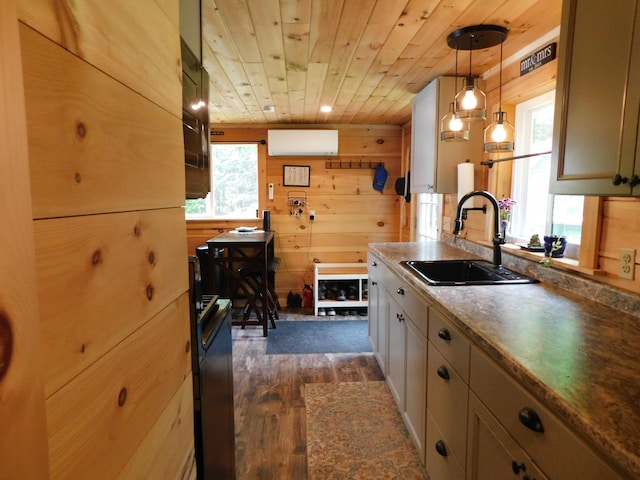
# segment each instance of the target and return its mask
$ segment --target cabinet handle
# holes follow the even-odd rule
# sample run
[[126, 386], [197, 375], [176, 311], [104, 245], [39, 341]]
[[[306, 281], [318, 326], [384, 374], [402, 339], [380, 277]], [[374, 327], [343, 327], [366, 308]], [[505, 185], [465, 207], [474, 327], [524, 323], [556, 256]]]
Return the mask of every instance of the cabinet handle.
[[526, 427], [535, 432], [544, 433], [544, 428], [540, 418], [536, 412], [532, 408], [528, 407], [524, 407], [519, 413], [519, 419], [522, 424]]
[[629, 181], [629, 185], [632, 187], [634, 187], [639, 184], [640, 184], [640, 178], [638, 175], [634, 174], [630, 179]]
[[625, 184], [629, 181], [628, 177], [623, 177], [619, 174], [616, 174], [612, 179], [612, 183], [617, 186], [621, 184]]
[[438, 376], [443, 379], [445, 380], [449, 380], [450, 378], [450, 376], [448, 370], [446, 366], [442, 365], [443, 366], [438, 367], [437, 372]]
[[444, 328], [441, 328], [438, 333], [439, 338], [440, 338], [446, 341], [450, 341], [451, 339], [450, 333], [449, 333], [448, 329]]
[[404, 289], [400, 287], [400, 288], [397, 289], [397, 294], [402, 295], [406, 294], [405, 293]]
[[526, 471], [526, 467], [524, 463], [522, 463], [518, 464], [515, 460], [513, 461], [512, 462], [512, 470], [515, 475], [518, 475], [522, 470], [522, 472]]
[[371, 281], [371, 285], [375, 286], [376, 284], [377, 286], [377, 282], [375, 281]]
[[444, 457], [447, 457], [448, 453], [445, 445], [443, 441], [442, 440], [438, 440], [435, 445], [435, 450], [436, 448], [437, 453]]
[[404, 321], [404, 318], [402, 314], [396, 313], [397, 320], [400, 322]]
[[371, 266], [376, 267], [377, 267], [377, 262], [373, 261], [371, 264]]

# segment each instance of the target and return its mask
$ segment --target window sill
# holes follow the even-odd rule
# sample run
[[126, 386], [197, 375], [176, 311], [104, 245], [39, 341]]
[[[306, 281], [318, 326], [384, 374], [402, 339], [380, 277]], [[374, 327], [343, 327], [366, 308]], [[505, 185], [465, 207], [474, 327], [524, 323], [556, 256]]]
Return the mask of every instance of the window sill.
[[[606, 271], [601, 269], [586, 268], [579, 265], [579, 263], [577, 259], [563, 257], [561, 258], [553, 258], [550, 267], [557, 268], [590, 276], [602, 276], [606, 275]], [[518, 246], [514, 244], [507, 243], [502, 246], [503, 251], [516, 256], [530, 260], [540, 262], [545, 259], [544, 253], [529, 252], [522, 249]]]

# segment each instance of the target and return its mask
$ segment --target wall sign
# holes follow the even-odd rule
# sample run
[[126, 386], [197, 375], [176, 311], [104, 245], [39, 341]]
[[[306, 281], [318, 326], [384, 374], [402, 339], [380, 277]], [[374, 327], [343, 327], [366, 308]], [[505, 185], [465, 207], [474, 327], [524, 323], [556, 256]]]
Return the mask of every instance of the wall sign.
[[283, 186], [310, 186], [310, 166], [300, 166], [284, 165], [284, 177]]
[[520, 61], [520, 76], [523, 76], [548, 63], [556, 58], [557, 43], [554, 42], [547, 45]]

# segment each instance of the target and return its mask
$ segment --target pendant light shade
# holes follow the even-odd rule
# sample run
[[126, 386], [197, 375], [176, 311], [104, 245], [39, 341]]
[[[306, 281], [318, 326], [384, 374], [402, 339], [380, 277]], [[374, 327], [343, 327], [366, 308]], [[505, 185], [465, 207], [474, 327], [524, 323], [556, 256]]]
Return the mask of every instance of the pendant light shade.
[[486, 119], [486, 95], [476, 84], [475, 77], [470, 75], [465, 78], [465, 86], [456, 94], [455, 101], [455, 105], [460, 117], [469, 121], [482, 121]]
[[484, 130], [484, 151], [488, 153], [501, 152], [510, 152], [514, 151], [514, 143], [515, 133], [514, 126], [507, 121], [507, 112], [499, 111], [494, 114], [493, 122]]
[[465, 141], [470, 139], [470, 133], [468, 123], [460, 118], [455, 108], [455, 103], [451, 103], [447, 114], [441, 120], [440, 136], [442, 141]]
[[498, 112], [494, 113], [493, 122], [485, 129], [484, 136], [484, 151], [488, 153], [513, 152], [515, 147], [515, 130], [512, 124], [507, 121], [507, 116], [506, 112], [502, 111], [501, 97], [502, 93], [502, 72], [503, 48], [501, 42], [500, 47], [500, 64], [499, 95], [499, 107]]

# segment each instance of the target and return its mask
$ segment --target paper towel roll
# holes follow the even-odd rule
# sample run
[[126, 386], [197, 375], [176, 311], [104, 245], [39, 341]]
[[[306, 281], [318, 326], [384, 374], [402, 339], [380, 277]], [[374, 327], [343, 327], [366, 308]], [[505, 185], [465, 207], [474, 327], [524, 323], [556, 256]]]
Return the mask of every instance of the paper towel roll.
[[470, 162], [466, 162], [457, 164], [458, 184], [457, 182], [458, 202], [465, 194], [474, 190], [474, 164]]

